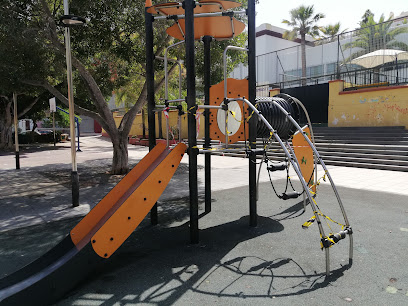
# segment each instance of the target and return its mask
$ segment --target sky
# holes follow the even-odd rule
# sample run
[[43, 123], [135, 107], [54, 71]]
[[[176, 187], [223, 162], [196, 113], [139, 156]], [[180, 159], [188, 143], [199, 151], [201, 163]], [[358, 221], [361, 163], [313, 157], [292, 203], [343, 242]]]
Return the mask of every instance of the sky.
[[281, 23], [283, 19], [290, 19], [289, 13], [291, 9], [295, 8], [302, 4], [307, 6], [314, 5], [315, 13], [324, 13], [326, 17], [317, 24], [322, 26], [336, 23], [340, 21], [341, 25], [341, 31], [346, 29], [351, 30], [359, 27], [358, 23], [366, 10], [369, 9], [374, 13], [374, 19], [377, 21], [383, 13], [387, 19], [392, 11], [395, 17], [404, 11], [408, 12], [408, 1], [406, 0], [345, 0], [337, 1], [323, 0], [305, 1], [285, 0], [281, 1], [271, 0], [260, 0], [256, 7], [257, 14], [256, 21], [257, 26], [266, 23], [283, 28], [288, 29], [286, 25]]

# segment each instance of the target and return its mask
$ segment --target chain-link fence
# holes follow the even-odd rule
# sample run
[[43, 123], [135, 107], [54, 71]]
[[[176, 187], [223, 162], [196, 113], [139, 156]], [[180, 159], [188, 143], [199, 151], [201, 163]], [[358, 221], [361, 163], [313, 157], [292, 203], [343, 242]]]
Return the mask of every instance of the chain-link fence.
[[328, 38], [317, 40], [306, 45], [306, 78], [302, 78], [301, 45], [263, 54], [257, 56], [257, 82], [259, 86], [268, 84], [272, 87], [284, 88], [323, 83], [336, 79], [344, 79], [346, 89], [353, 89], [362, 87], [401, 84], [408, 84], [408, 44], [408, 24], [406, 18], [398, 18], [371, 26], [344, 33]]

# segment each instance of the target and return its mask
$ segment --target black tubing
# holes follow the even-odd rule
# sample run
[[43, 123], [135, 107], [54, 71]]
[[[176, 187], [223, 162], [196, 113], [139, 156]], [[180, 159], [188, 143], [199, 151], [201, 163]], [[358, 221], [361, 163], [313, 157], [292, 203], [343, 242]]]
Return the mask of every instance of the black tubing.
[[[276, 131], [282, 140], [287, 140], [295, 133], [296, 129], [294, 125], [288, 120], [285, 114], [272, 102], [261, 102], [256, 104], [258, 109]], [[299, 119], [300, 113], [298, 106], [294, 101], [291, 96], [284, 94], [272, 97], [272, 100], [280, 105], [299, 123]], [[258, 125], [257, 133], [257, 137], [269, 137], [270, 131], [267, 127], [263, 122], [259, 120]]]

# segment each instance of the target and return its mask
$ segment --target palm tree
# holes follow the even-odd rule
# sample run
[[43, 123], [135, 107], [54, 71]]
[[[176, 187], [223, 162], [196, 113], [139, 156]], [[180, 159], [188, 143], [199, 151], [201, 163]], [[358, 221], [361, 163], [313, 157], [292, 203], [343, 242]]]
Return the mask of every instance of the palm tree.
[[[356, 32], [358, 36], [355, 40], [344, 45], [344, 49], [358, 48], [358, 51], [352, 53], [348, 58], [343, 61], [348, 64], [353, 59], [365, 54], [373, 52], [382, 49], [395, 49], [404, 51], [408, 51], [408, 46], [406, 43], [396, 40], [395, 37], [400, 34], [408, 32], [408, 27], [401, 27], [391, 28], [393, 15], [391, 14], [389, 18], [386, 21], [383, 13], [377, 23], [374, 19], [374, 15], [368, 9], [363, 16], [360, 24], [361, 28]], [[380, 68], [375, 66], [374, 71], [374, 76], [373, 83], [379, 83], [379, 74]]]
[[284, 32], [283, 37], [284, 39], [294, 40], [299, 34], [301, 38], [301, 51], [302, 73], [302, 86], [306, 85], [306, 35], [309, 35], [313, 37], [318, 36], [319, 32], [319, 28], [316, 24], [320, 19], [326, 17], [321, 13], [314, 14], [314, 5], [308, 6], [302, 5], [290, 11], [290, 20], [283, 20], [282, 23], [286, 24], [292, 27], [292, 30]]
[[344, 30], [340, 32], [340, 28], [341, 26], [340, 22], [337, 22], [337, 23], [324, 26], [320, 27], [319, 29], [322, 34], [321, 37], [323, 39], [329, 39], [329, 41], [334, 41], [335, 36], [343, 34], [347, 29]]
[[400, 34], [408, 32], [408, 27], [397, 27], [393, 29], [391, 28], [393, 15], [391, 15], [386, 22], [383, 13], [377, 23], [374, 19], [374, 15], [365, 13], [361, 22], [360, 21], [361, 28], [356, 32], [358, 36], [355, 40], [344, 45], [344, 49], [359, 48], [359, 50], [353, 53], [349, 58], [345, 60], [347, 62], [356, 57], [381, 49], [396, 49], [406, 51], [408, 51], [408, 46], [406, 43], [396, 40], [395, 37]]

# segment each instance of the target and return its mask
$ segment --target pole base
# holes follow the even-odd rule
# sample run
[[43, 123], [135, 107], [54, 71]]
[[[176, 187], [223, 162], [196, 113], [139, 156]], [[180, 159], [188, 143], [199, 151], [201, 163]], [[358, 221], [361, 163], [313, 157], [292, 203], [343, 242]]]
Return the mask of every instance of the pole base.
[[19, 151], [17, 151], [15, 152], [16, 164], [16, 168], [17, 170], [20, 169], [20, 160]]
[[151, 221], [151, 225], [157, 225], [158, 223], [158, 210], [157, 201], [151, 210], [150, 213]]
[[77, 171], [72, 171], [71, 174], [72, 192], [72, 201], [73, 207], [78, 207], [79, 205], [79, 176]]

